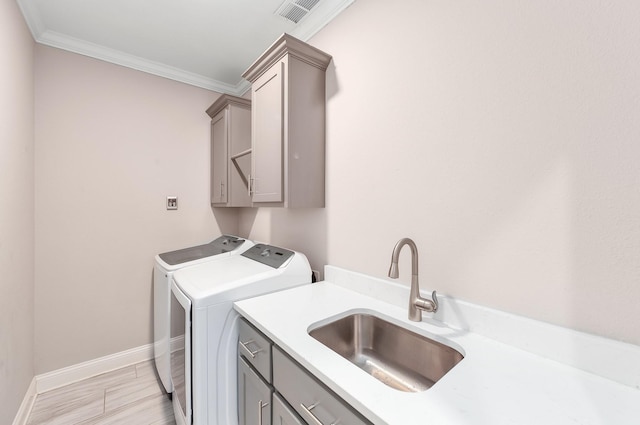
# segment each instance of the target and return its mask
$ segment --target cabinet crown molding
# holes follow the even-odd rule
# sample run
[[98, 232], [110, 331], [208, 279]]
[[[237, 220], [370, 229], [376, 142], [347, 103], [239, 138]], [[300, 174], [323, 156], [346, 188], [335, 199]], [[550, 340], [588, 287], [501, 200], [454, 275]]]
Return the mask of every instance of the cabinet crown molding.
[[288, 54], [310, 65], [326, 71], [332, 57], [326, 53], [290, 35], [285, 33], [268, 48], [241, 76], [252, 83], [275, 63]]
[[233, 104], [243, 107], [251, 108], [251, 100], [227, 94], [223, 94], [205, 111], [212, 119], [222, 110], [227, 106]]

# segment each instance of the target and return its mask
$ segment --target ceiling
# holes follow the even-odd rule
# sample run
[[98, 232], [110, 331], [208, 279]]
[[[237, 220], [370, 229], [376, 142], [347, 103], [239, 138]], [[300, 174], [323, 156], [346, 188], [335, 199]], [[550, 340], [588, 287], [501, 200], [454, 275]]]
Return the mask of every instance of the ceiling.
[[219, 92], [240, 95], [248, 89], [249, 83], [241, 78], [241, 74], [284, 32], [306, 41], [355, 0], [39, 0], [17, 0], [28, 25], [37, 42]]

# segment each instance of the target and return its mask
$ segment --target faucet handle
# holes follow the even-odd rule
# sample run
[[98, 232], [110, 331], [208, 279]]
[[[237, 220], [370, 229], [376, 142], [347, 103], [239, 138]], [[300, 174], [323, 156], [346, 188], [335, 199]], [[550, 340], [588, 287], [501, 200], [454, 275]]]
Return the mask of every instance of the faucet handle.
[[434, 305], [433, 312], [435, 312], [437, 311], [439, 306], [436, 294], [436, 290], [435, 289], [432, 293], [432, 301]]
[[432, 299], [423, 298], [419, 296], [415, 299], [414, 303], [415, 307], [423, 311], [435, 313], [438, 309], [438, 302], [435, 289], [432, 293]]

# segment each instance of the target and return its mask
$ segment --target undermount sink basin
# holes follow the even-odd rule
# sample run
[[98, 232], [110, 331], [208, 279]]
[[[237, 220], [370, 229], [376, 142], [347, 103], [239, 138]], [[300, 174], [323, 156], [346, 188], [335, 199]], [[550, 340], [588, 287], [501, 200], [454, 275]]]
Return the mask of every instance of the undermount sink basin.
[[426, 390], [432, 386], [463, 359], [463, 355], [453, 348], [370, 314], [355, 313], [316, 328], [311, 328], [309, 335], [385, 384], [397, 390], [409, 392], [418, 392]]

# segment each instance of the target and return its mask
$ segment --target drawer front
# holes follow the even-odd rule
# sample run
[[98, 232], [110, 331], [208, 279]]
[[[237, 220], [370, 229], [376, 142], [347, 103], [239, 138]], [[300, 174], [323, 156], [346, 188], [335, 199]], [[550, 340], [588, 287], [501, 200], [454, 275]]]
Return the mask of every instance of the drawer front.
[[273, 416], [272, 425], [306, 425], [306, 423], [288, 406], [286, 402], [282, 400], [279, 394], [275, 393], [273, 396], [273, 407], [272, 412]]
[[361, 425], [370, 423], [345, 403], [336, 395], [318, 382], [304, 369], [283, 353], [279, 348], [275, 347], [273, 351], [273, 362], [274, 386], [305, 421], [311, 425], [328, 425], [332, 424], [349, 425]]
[[272, 378], [271, 359], [272, 345], [270, 341], [260, 332], [251, 326], [244, 318], [240, 320], [239, 330], [238, 353], [246, 359], [262, 376], [267, 382], [272, 383]]
[[238, 357], [238, 416], [240, 425], [271, 425], [271, 418], [272, 406], [271, 402], [272, 394], [272, 389], [255, 372], [247, 363], [244, 358]]

